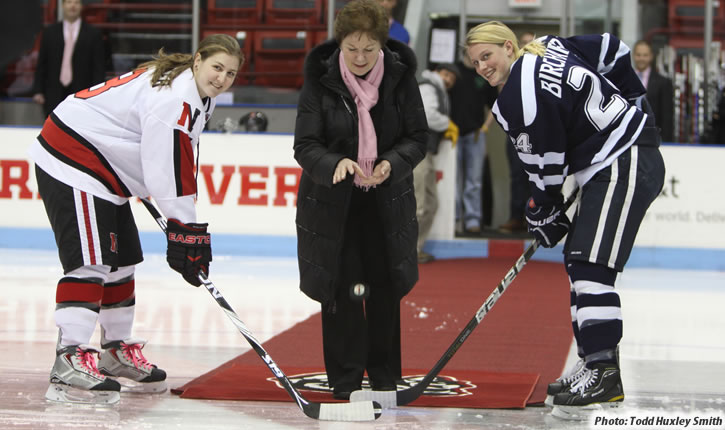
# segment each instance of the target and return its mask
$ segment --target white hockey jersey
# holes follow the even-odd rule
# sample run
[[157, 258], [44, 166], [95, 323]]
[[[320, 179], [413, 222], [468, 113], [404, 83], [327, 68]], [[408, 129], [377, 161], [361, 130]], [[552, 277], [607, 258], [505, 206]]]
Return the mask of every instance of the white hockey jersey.
[[69, 96], [48, 117], [36, 142], [30, 147], [30, 155], [39, 167], [56, 179], [68, 185], [117, 204], [123, 204], [132, 196], [145, 197], [152, 196], [165, 216], [185, 222], [196, 222], [194, 203], [196, 192], [195, 153], [201, 133], [215, 106], [214, 99], [200, 97], [191, 69], [181, 73], [170, 86], [151, 86], [153, 69], [131, 72]]

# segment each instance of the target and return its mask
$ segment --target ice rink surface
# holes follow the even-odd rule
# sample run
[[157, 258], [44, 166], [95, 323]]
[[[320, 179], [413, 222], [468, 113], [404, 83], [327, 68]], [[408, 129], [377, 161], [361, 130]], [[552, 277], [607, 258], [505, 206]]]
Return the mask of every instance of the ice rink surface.
[[[57, 334], [53, 319], [56, 283], [62, 274], [55, 251], [0, 249], [0, 419], [0, 429], [345, 429], [571, 429], [594, 428], [686, 428], [673, 425], [647, 427], [644, 420], [638, 425], [603, 426], [592, 421], [572, 422], [552, 417], [546, 407], [528, 407], [522, 410], [505, 410], [407, 407], [386, 410], [375, 422], [347, 423], [318, 421], [305, 416], [294, 403], [189, 400], [167, 393], [153, 395], [123, 394], [120, 403], [110, 408], [55, 404], [44, 400]], [[720, 425], [696, 426], [691, 423], [687, 428], [725, 428], [725, 272], [648, 269], [629, 269], [621, 276], [617, 288], [622, 300], [624, 331], [620, 354], [626, 400], [616, 415], [629, 422], [631, 418], [709, 418]], [[136, 322], [133, 336], [149, 340], [143, 354], [167, 372], [170, 387], [176, 387], [251, 349], [248, 344], [207, 292], [190, 286], [166, 266], [164, 255], [151, 255], [139, 266], [136, 277]], [[213, 257], [211, 278], [257, 339], [263, 342], [320, 310], [318, 305], [297, 290], [297, 267], [294, 258]], [[481, 285], [481, 303], [472, 304], [471, 316], [495, 286]], [[97, 347], [100, 338], [97, 331], [92, 343]], [[286, 364], [273, 357], [284, 372]]]

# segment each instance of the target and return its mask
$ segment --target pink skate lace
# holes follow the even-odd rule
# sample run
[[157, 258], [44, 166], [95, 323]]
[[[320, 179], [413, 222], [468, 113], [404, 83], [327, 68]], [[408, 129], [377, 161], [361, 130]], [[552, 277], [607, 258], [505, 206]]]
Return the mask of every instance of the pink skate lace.
[[141, 367], [147, 370], [151, 369], [153, 365], [147, 361], [141, 351], [144, 345], [136, 344], [126, 344], [125, 342], [121, 342], [121, 348], [125, 358], [133, 362], [134, 366], [137, 368]]
[[92, 352], [78, 348], [76, 350], [76, 356], [79, 358], [81, 366], [96, 377], [105, 378], [105, 376], [100, 373], [96, 366], [95, 359]]

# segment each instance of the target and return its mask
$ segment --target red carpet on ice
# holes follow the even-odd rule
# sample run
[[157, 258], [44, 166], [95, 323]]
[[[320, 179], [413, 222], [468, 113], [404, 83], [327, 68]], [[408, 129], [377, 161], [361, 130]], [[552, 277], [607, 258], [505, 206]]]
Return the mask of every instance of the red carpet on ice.
[[[571, 340], [568, 279], [561, 263], [529, 262], [513, 283], [457, 352], [423, 396], [411, 405], [425, 406], [488, 408], [520, 408], [544, 401], [547, 384], [559, 376], [565, 363]], [[413, 290], [401, 303], [403, 377], [407, 384], [413, 384], [431, 369], [514, 263], [515, 257], [500, 258], [441, 260], [420, 266], [420, 281]], [[282, 370], [307, 399], [320, 402], [333, 402], [331, 392], [327, 389], [322, 354], [320, 317], [319, 312], [266, 342], [264, 347]], [[276, 379], [254, 351], [250, 351], [172, 391], [186, 398], [285, 401], [292, 401], [284, 389], [278, 386]]]

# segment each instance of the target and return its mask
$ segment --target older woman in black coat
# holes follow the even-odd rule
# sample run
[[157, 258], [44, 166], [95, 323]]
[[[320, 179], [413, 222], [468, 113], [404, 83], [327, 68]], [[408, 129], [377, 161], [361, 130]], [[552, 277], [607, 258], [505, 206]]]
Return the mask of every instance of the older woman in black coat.
[[[401, 375], [399, 300], [410, 291], [418, 279], [416, 244], [418, 230], [412, 170], [424, 157], [428, 128], [415, 74], [415, 55], [408, 46], [388, 38], [388, 22], [383, 9], [376, 0], [354, 0], [346, 5], [337, 16], [334, 29], [335, 38], [314, 48], [306, 59], [304, 84], [299, 99], [294, 144], [295, 158], [303, 169], [298, 195], [296, 217], [301, 291], [322, 304], [323, 348], [328, 382], [336, 398], [347, 399], [351, 391], [359, 389], [366, 370], [373, 389], [394, 390]], [[352, 287], [358, 284], [365, 284], [365, 292]]]

